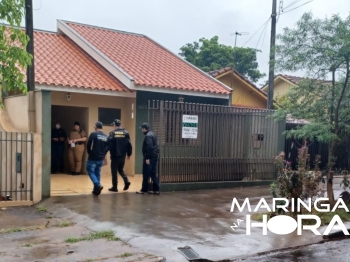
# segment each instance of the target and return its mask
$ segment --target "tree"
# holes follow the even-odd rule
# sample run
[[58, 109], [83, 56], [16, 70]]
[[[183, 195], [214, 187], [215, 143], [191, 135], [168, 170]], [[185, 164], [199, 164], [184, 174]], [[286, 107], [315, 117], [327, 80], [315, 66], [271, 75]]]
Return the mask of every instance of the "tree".
[[0, 0], [0, 20], [4, 21], [7, 25], [1, 24], [0, 27], [0, 82], [2, 86], [6, 86], [8, 91], [20, 91], [25, 94], [27, 90], [24, 80], [24, 76], [23, 72], [31, 62], [32, 56], [26, 52], [26, 46], [29, 40], [24, 30], [20, 29], [21, 22], [25, 12], [25, 0]]
[[235, 48], [218, 43], [219, 37], [215, 36], [209, 40], [209, 39], [202, 38], [197, 42], [189, 43], [181, 47], [179, 55], [183, 57], [187, 61], [206, 72], [227, 67], [231, 67], [235, 69], [241, 74], [246, 76], [255, 82], [266, 75], [262, 73], [258, 70], [257, 56], [256, 54], [261, 51], [256, 49], [235, 47]]
[[280, 107], [274, 116], [278, 119], [284, 119], [288, 114], [295, 119], [307, 119], [311, 123], [287, 132], [287, 136], [315, 139], [329, 143], [328, 154], [327, 194], [331, 204], [334, 205], [334, 197], [332, 185], [333, 181], [332, 169], [334, 165], [335, 157], [336, 143], [340, 140], [343, 133], [350, 131], [350, 86], [349, 82], [350, 72], [350, 15], [344, 19], [337, 15], [324, 19], [318, 19], [313, 17], [312, 13], [305, 13], [298, 22], [294, 29], [286, 28], [283, 33], [277, 36], [276, 55], [275, 65], [278, 70], [291, 72], [301, 70], [307, 72], [307, 78], [300, 82], [298, 86], [292, 89], [280, 102]]

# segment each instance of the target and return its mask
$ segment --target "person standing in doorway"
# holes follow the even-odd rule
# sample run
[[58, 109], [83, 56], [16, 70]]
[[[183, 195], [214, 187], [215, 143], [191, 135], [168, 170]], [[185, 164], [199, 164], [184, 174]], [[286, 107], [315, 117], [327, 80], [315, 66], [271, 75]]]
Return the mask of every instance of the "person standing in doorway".
[[118, 180], [117, 173], [119, 172], [124, 181], [124, 191], [128, 190], [131, 183], [129, 181], [124, 171], [125, 159], [127, 158], [129, 160], [132, 153], [132, 146], [130, 140], [130, 135], [125, 129], [121, 127], [121, 122], [119, 119], [115, 119], [112, 124], [115, 129], [109, 133], [108, 142], [108, 149], [110, 152], [111, 165], [112, 181], [112, 186], [108, 191], [114, 192], [118, 192]]
[[85, 131], [82, 130], [79, 122], [75, 122], [74, 125], [74, 130], [70, 132], [70, 134], [68, 138], [68, 142], [70, 146], [68, 154], [71, 171], [71, 175], [78, 175], [81, 173], [82, 165], [82, 160], [85, 148], [84, 143], [87, 140]]
[[[143, 166], [142, 171], [143, 177], [142, 186], [141, 190], [135, 193], [142, 194], [151, 194], [160, 195], [160, 190], [159, 181], [157, 175], [157, 167], [159, 150], [158, 145], [158, 140], [156, 134], [152, 131], [147, 123], [143, 123], [141, 126], [142, 131], [145, 136], [142, 148], [143, 158]], [[152, 179], [153, 187], [153, 191], [149, 191], [149, 181], [150, 177]]]
[[92, 192], [95, 195], [99, 195], [104, 187], [100, 184], [101, 170], [107, 151], [107, 136], [102, 132], [103, 124], [97, 121], [94, 127], [95, 131], [91, 133], [88, 139], [87, 145], [88, 159], [86, 165], [86, 169], [92, 182], [93, 182], [94, 188]]
[[52, 129], [52, 136], [51, 134], [52, 140], [51, 146], [52, 152], [52, 172], [53, 174], [62, 173], [64, 172], [64, 157], [65, 139], [67, 138], [66, 133], [61, 127], [61, 122], [57, 121], [54, 129]]

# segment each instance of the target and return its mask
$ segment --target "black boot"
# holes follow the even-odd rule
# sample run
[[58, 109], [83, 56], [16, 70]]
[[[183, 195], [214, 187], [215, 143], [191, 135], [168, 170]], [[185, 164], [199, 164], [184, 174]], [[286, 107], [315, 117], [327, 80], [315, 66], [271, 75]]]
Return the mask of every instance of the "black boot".
[[125, 191], [128, 190], [131, 184], [129, 181], [124, 183], [126, 184], [125, 185], [123, 190]]
[[113, 186], [107, 190], [110, 190], [108, 191], [114, 192], [118, 192], [117, 186]]

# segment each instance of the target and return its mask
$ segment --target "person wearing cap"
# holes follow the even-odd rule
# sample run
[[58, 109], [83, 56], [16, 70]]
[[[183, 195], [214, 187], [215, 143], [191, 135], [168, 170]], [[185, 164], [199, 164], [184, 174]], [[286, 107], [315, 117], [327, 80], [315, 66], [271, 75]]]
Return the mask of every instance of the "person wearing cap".
[[85, 131], [82, 130], [81, 127], [80, 123], [76, 121], [75, 123], [74, 121], [74, 130], [71, 131], [67, 140], [70, 147], [69, 148], [68, 155], [71, 171], [71, 175], [78, 175], [81, 173], [82, 165], [82, 160], [85, 148], [84, 143], [87, 140]]
[[[147, 123], [143, 123], [141, 126], [141, 129], [145, 136], [142, 148], [143, 158], [143, 166], [142, 171], [143, 177], [142, 186], [141, 190], [135, 193], [142, 194], [153, 194], [160, 195], [160, 190], [159, 181], [157, 175], [157, 168], [159, 149], [158, 144], [158, 140], [156, 134], [152, 131]], [[152, 179], [153, 187], [153, 191], [149, 191], [149, 181], [150, 177]]]
[[100, 183], [101, 171], [107, 151], [107, 135], [102, 132], [103, 125], [100, 121], [96, 122], [94, 127], [95, 131], [91, 133], [88, 139], [87, 145], [88, 159], [86, 165], [86, 169], [92, 182], [93, 182], [94, 188], [92, 192], [95, 195], [99, 195], [104, 187]]
[[127, 158], [129, 160], [132, 153], [132, 147], [129, 133], [125, 129], [121, 127], [121, 122], [119, 119], [115, 119], [112, 123], [114, 130], [109, 133], [108, 142], [108, 149], [110, 152], [111, 165], [112, 181], [112, 186], [108, 191], [114, 192], [118, 192], [118, 180], [117, 173], [120, 174], [124, 181], [124, 191], [128, 190], [131, 183], [130, 182], [124, 171], [125, 159]]
[[56, 124], [54, 129], [52, 129], [51, 138], [52, 138], [51, 142], [52, 158], [52, 172], [53, 174], [58, 173], [63, 173], [64, 171], [64, 155], [65, 141], [67, 137], [65, 130], [61, 128], [61, 122], [56, 120]]

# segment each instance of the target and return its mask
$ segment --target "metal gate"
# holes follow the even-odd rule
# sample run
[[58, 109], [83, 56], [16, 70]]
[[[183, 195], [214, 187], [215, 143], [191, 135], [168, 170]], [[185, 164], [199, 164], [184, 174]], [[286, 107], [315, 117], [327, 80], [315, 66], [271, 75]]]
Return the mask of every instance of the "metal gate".
[[[211, 105], [162, 101], [149, 101], [149, 123], [158, 136], [160, 152], [159, 167], [159, 175], [161, 183], [205, 182], [218, 181], [265, 180], [275, 179], [275, 166], [274, 161], [277, 154], [284, 150], [284, 138], [282, 134], [285, 128], [285, 122], [277, 122], [271, 116], [274, 111]], [[182, 115], [198, 115], [198, 134], [197, 139], [182, 139]]]
[[0, 201], [33, 201], [33, 153], [34, 155], [33, 137], [33, 133], [17, 133], [0, 131], [0, 157], [1, 161], [0, 172]]

